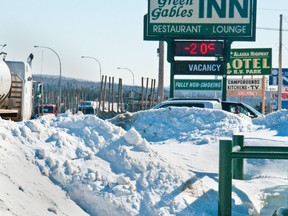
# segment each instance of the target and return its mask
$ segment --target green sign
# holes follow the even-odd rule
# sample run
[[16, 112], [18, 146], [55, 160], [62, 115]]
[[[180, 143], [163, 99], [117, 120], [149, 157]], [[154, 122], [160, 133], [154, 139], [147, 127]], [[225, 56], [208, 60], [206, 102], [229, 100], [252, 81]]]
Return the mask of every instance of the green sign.
[[179, 79], [175, 80], [175, 90], [194, 90], [217, 91], [221, 91], [222, 84], [222, 80], [192, 80], [182, 79]]
[[246, 49], [233, 49], [231, 50], [230, 61], [227, 65], [227, 75], [270, 75], [272, 71], [272, 49], [270, 48], [254, 48], [248, 49], [244, 48]]
[[256, 13], [256, 0], [174, 0], [148, 0], [148, 16], [143, 18], [147, 24], [144, 23], [144, 38], [157, 38], [196, 39], [229, 39], [233, 41], [239, 40], [255, 41]]

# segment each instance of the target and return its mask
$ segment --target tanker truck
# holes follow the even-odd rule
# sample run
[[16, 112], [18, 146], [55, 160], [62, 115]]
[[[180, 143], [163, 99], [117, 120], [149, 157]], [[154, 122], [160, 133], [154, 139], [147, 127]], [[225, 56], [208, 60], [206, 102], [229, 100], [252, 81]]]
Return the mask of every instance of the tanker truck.
[[3, 119], [9, 119], [15, 121], [29, 120], [31, 118], [33, 106], [33, 90], [32, 71], [29, 63], [18, 61], [2, 61], [1, 59], [0, 64], [0, 117]]

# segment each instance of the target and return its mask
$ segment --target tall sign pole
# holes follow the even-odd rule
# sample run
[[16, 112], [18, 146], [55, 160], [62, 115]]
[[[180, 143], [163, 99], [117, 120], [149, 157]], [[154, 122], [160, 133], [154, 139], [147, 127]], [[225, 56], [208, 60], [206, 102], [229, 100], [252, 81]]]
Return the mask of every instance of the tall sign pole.
[[279, 37], [279, 54], [278, 61], [279, 65], [278, 76], [278, 110], [281, 110], [282, 108], [282, 94], [281, 96], [282, 88], [282, 24], [283, 16], [284, 15], [280, 14], [280, 20]]
[[164, 97], [164, 41], [159, 41], [158, 56], [159, 54], [159, 64], [158, 81], [158, 94], [157, 103], [162, 102]]
[[230, 41], [226, 40], [224, 42], [224, 48], [223, 59], [224, 65], [223, 70], [223, 74], [222, 91], [222, 100], [225, 101], [227, 100], [227, 65], [230, 60], [231, 43]]

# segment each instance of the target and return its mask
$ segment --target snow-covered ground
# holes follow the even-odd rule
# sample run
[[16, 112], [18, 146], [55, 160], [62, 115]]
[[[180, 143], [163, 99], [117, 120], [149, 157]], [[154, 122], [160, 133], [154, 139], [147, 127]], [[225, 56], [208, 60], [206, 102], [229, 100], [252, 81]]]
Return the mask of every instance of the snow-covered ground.
[[[220, 139], [231, 139], [233, 134], [245, 134], [245, 145], [288, 146], [288, 111], [284, 110], [268, 115], [262, 119], [253, 119], [228, 113], [221, 110], [214, 110], [194, 108], [171, 108], [123, 114], [109, 120], [102, 120], [92, 115], [66, 113], [57, 117], [48, 115], [32, 120], [18, 123], [0, 119], [0, 215], [38, 216], [51, 215], [93, 215], [97, 216], [142, 215], [193, 215], [216, 216], [218, 211], [218, 157]], [[245, 172], [243, 181], [233, 179], [232, 208], [232, 215], [272, 215], [275, 210], [288, 205], [288, 160], [263, 160], [249, 159], [244, 162]]]

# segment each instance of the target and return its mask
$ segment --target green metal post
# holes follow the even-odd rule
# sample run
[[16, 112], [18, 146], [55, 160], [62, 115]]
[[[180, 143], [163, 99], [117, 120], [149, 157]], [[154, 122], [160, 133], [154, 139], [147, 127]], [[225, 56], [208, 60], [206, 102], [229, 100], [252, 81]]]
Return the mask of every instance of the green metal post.
[[[244, 179], [243, 175], [244, 169], [244, 159], [232, 159], [233, 168], [232, 169], [232, 173], [233, 179], [243, 180]], [[244, 145], [244, 135], [233, 135], [233, 147], [236, 146], [240, 146], [242, 152]]]
[[281, 160], [283, 159], [288, 160], [288, 156], [287, 152], [247, 152], [241, 151], [243, 152], [233, 152], [232, 155], [233, 158], [238, 158], [255, 159], [276, 159]]
[[174, 62], [171, 62], [170, 65], [171, 65], [170, 70], [170, 98], [173, 98], [174, 96]]
[[231, 41], [225, 40], [224, 41], [224, 46], [223, 63], [223, 73], [222, 90], [222, 101], [226, 101], [227, 99], [227, 64], [230, 60], [231, 45]]
[[232, 184], [232, 159], [231, 155], [232, 149], [232, 140], [220, 140], [219, 159], [219, 173], [218, 194], [218, 216], [231, 216], [231, 212]]
[[174, 63], [173, 44], [174, 41], [172, 40], [168, 40], [166, 41], [168, 45], [167, 48], [167, 60], [170, 64], [170, 93], [169, 97], [172, 98], [174, 97]]
[[[226, 101], [227, 99], [227, 73], [223, 75], [222, 86], [222, 101]], [[225, 69], [223, 70], [227, 70], [227, 66], [222, 67]], [[224, 65], [226, 65], [225, 62]]]

